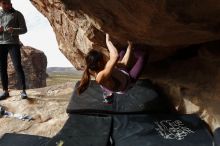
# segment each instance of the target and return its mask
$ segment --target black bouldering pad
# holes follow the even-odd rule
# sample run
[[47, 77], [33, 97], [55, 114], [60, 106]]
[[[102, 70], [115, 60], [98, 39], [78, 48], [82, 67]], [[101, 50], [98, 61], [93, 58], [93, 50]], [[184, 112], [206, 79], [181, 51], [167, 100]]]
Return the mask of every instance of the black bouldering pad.
[[4, 134], [2, 138], [0, 140], [0, 146], [42, 146], [46, 144], [50, 139], [50, 138], [39, 136], [32, 135], [20, 134], [19, 134], [8, 133]]
[[[167, 99], [159, 95], [157, 91], [154, 88], [154, 87], [149, 80], [138, 80], [134, 86], [124, 94], [115, 94], [114, 92], [113, 100], [113, 104], [109, 105], [105, 103], [103, 103], [103, 93], [101, 88], [95, 81], [91, 81], [89, 86], [87, 90], [83, 93], [80, 95], [77, 94], [75, 89], [70, 100], [69, 104], [67, 108], [67, 113], [81, 113], [92, 114], [97, 113], [101, 114], [130, 113], [150, 113], [148, 112], [155, 113], [164, 113], [168, 111], [170, 112], [172, 105], [169, 104]], [[79, 84], [79, 81], [74, 88], [76, 89]]]
[[64, 144], [61, 146], [108, 146], [109, 139], [111, 128], [112, 118], [108, 116], [101, 117], [99, 116], [76, 115], [69, 115], [69, 117], [65, 124], [58, 134], [52, 138], [52, 140], [47, 143], [47, 146], [55, 146], [59, 144]]
[[[48, 146], [53, 146], [56, 144], [63, 143], [63, 146], [196, 146], [194, 145], [203, 146], [212, 146], [213, 142], [213, 139], [206, 126], [203, 121], [194, 115], [157, 115], [159, 114], [151, 115], [142, 114], [128, 115], [112, 115], [102, 117], [98, 116], [71, 114], [69, 118], [64, 126], [58, 134], [49, 141]], [[113, 143], [110, 142], [112, 138]]]
[[215, 146], [220, 146], [220, 128], [217, 128], [214, 132], [214, 136]]
[[113, 119], [113, 139], [115, 143], [115, 146], [196, 146], [194, 145], [201, 146], [212, 146], [213, 142], [213, 138], [207, 129], [206, 124], [204, 122], [194, 115], [116, 115]]
[[75, 113], [80, 112], [80, 113], [88, 111], [92, 113], [99, 113], [104, 111], [109, 112], [107, 111], [112, 111], [112, 105], [105, 104], [101, 101], [103, 101], [102, 95], [102, 91], [100, 87], [95, 81], [91, 81], [89, 86], [87, 90], [80, 95], [77, 94], [76, 90], [77, 86], [78, 88], [79, 82], [76, 83], [73, 93], [70, 100], [69, 104], [67, 108], [67, 113]]
[[[69, 113], [69, 118], [59, 133], [49, 141], [48, 145], [53, 146], [56, 144], [63, 143], [63, 146], [163, 146], [192, 146], [196, 145], [201, 146], [212, 146], [213, 142], [213, 139], [207, 128], [205, 123], [199, 118], [194, 115], [179, 115], [169, 113], [173, 110], [167, 99], [157, 92], [152, 84], [147, 80], [138, 80], [132, 88], [124, 94], [114, 94], [113, 105], [108, 105], [103, 103], [102, 90], [98, 84], [94, 81], [91, 81], [88, 89], [82, 94], [79, 96], [74, 89], [74, 91], [67, 109], [67, 113]], [[79, 82], [76, 85], [77, 88]]]

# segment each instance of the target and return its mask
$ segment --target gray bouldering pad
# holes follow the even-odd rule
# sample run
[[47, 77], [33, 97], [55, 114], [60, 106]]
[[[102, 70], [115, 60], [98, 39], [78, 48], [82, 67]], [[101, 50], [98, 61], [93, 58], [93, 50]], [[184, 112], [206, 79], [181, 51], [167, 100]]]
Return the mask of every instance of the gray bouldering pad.
[[113, 139], [115, 143], [115, 146], [196, 146], [194, 145], [201, 146], [212, 146], [213, 142], [212, 137], [203, 121], [197, 117], [193, 115], [128, 115], [130, 116], [124, 115], [116, 115], [113, 119]]
[[108, 116], [104, 117], [97, 116], [77, 115], [69, 115], [69, 117], [65, 124], [58, 134], [52, 138], [52, 140], [47, 143], [47, 146], [55, 146], [58, 144], [64, 143], [63, 144], [62, 146], [106, 146], [108, 145], [111, 128], [112, 118]]
[[[154, 88], [154, 87], [149, 80], [138, 80], [134, 86], [124, 94], [114, 94], [113, 97], [113, 104], [109, 105], [110, 104], [103, 103], [103, 94], [102, 90], [98, 84], [94, 81], [91, 81], [89, 86], [87, 90], [83, 93], [80, 95], [77, 94], [75, 89], [70, 100], [69, 104], [67, 108], [67, 113], [77, 113], [92, 114], [96, 113], [100, 114], [131, 113], [156, 113], [161, 113], [170, 112], [173, 106], [169, 104], [167, 99], [164, 97], [159, 95], [157, 91]], [[74, 88], [76, 89], [79, 84], [79, 81]]]
[[0, 140], [0, 146], [42, 146], [46, 144], [50, 139], [50, 138], [39, 136], [32, 135], [20, 134], [19, 134], [8, 133], [4, 134], [2, 138]]

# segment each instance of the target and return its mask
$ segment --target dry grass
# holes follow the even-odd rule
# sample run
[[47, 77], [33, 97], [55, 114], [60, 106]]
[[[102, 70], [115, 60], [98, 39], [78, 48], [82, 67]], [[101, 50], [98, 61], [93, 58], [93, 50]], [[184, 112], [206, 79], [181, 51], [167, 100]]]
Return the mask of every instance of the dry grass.
[[56, 72], [58, 73], [50, 73], [48, 78], [47, 79], [47, 86], [49, 86], [61, 84], [68, 82], [75, 82], [79, 80], [80, 80], [81, 76], [68, 73], [62, 73]]

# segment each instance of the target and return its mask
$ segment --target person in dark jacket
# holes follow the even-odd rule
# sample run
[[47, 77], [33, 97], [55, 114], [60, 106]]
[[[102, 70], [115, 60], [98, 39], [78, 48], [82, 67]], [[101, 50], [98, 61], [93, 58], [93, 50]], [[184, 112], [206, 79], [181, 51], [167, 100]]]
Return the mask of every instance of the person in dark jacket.
[[3, 93], [1, 94], [0, 95], [0, 100], [7, 99], [5, 98], [9, 97], [8, 84], [7, 63], [8, 52], [10, 54], [14, 67], [22, 84], [23, 89], [21, 93], [21, 97], [22, 99], [26, 99], [27, 98], [25, 81], [25, 77], [23, 69], [21, 63], [21, 55], [20, 50], [21, 46], [19, 38], [19, 35], [23, 34], [27, 32], [27, 29], [24, 17], [20, 11], [15, 10], [12, 6], [11, 0], [0, 0], [0, 3], [2, 7], [2, 10], [0, 10], [0, 64], [1, 80], [3, 89]]

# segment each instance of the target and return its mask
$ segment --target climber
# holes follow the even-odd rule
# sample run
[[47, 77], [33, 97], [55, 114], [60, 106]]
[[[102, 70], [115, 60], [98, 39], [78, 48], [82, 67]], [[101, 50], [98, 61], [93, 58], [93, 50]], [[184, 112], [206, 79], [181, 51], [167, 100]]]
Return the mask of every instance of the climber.
[[128, 41], [128, 46], [126, 50], [122, 50], [119, 54], [116, 48], [111, 41], [109, 36], [110, 35], [106, 34], [106, 43], [109, 53], [109, 59], [102, 53], [96, 50], [92, 49], [87, 55], [85, 59], [86, 61], [86, 66], [81, 80], [79, 85], [77, 89], [78, 94], [80, 94], [84, 92], [88, 87], [91, 76], [93, 76], [98, 84], [100, 84], [100, 85], [103, 90], [103, 92], [104, 102], [107, 103], [111, 104], [113, 99], [112, 97], [113, 93], [123, 94], [124, 93], [137, 81], [142, 71], [145, 64], [146, 58], [145, 59], [146, 54], [147, 53], [139, 48], [135, 48], [134, 50], [132, 42]]

